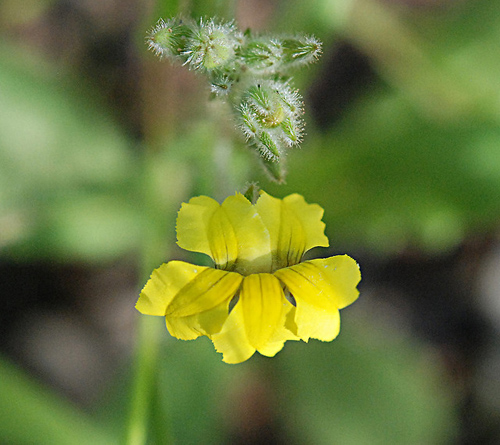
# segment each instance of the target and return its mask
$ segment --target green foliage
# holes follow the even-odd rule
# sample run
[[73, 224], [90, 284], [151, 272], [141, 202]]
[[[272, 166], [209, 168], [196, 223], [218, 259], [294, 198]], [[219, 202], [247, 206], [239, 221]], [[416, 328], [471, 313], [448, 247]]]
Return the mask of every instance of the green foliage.
[[96, 421], [61, 398], [31, 379], [23, 372], [0, 357], [0, 419], [0, 442], [10, 444], [65, 445], [69, 444], [80, 445], [100, 444], [105, 445], [119, 443], [105, 430], [101, 429]]
[[452, 408], [453, 400], [439, 369], [429, 352], [399, 332], [395, 337], [391, 332], [359, 318], [356, 322], [347, 316], [339, 338], [331, 344], [312, 341], [306, 346], [296, 342], [286, 346], [290, 349], [276, 358], [282, 371], [276, 382], [280, 396], [280, 402], [289, 408], [285, 416], [287, 428], [298, 443], [330, 444], [339, 443], [347, 445], [374, 444], [436, 444], [451, 443], [458, 431], [457, 414]]
[[17, 258], [67, 258], [91, 260], [111, 259], [138, 246], [140, 233], [139, 224], [140, 220], [130, 199], [137, 184], [130, 180], [135, 164], [127, 138], [98, 102], [88, 99], [94, 95], [91, 89], [80, 86], [69, 77], [62, 82], [44, 61], [24, 58], [21, 50], [14, 54], [8, 47], [0, 46], [2, 62], [0, 69], [0, 92], [2, 99], [0, 110], [0, 222], [0, 247]]
[[162, 20], [152, 29], [148, 37], [149, 47], [159, 56], [181, 61], [190, 68], [206, 75], [210, 83], [213, 95], [227, 100], [232, 106], [240, 127], [248, 142], [255, 147], [263, 160], [263, 164], [274, 180], [282, 182], [284, 178], [284, 171], [282, 167], [272, 166], [269, 161], [276, 163], [282, 162], [288, 148], [298, 145], [301, 141], [304, 124], [302, 117], [303, 111], [302, 99], [297, 90], [292, 87], [288, 73], [292, 69], [315, 62], [321, 53], [321, 43], [312, 36], [282, 37], [254, 36], [249, 30], [244, 33], [240, 32], [232, 22], [217, 21], [213, 19], [194, 21], [190, 19], [173, 18], [166, 21]]

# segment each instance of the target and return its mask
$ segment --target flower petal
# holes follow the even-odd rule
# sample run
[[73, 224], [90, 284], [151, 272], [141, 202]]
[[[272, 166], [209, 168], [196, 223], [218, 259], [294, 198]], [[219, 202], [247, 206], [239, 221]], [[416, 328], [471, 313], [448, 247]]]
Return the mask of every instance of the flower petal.
[[329, 247], [329, 241], [324, 232], [325, 228], [325, 224], [322, 220], [324, 209], [317, 204], [308, 204], [300, 194], [291, 194], [283, 199], [283, 205], [292, 213], [297, 217], [305, 233], [305, 252], [316, 246], [325, 247]]
[[321, 220], [324, 211], [318, 204], [307, 204], [302, 196], [295, 194], [290, 195], [282, 200], [272, 197], [264, 192], [262, 192], [255, 206], [271, 235], [271, 249], [273, 253], [273, 270], [299, 263], [306, 251], [316, 246], [328, 246], [328, 240], [324, 233], [325, 224]]
[[227, 363], [240, 363], [246, 360], [252, 356], [256, 350], [249, 342], [246, 334], [245, 325], [243, 318], [243, 313], [241, 305], [237, 303], [229, 315], [220, 332], [211, 336], [212, 341], [217, 351], [223, 354], [223, 361]]
[[227, 198], [222, 204], [222, 208], [225, 212], [233, 228], [237, 241], [237, 253], [236, 270], [243, 275], [270, 270], [271, 266], [271, 241], [269, 232], [258, 213], [255, 207], [241, 194], [236, 194]]
[[137, 309], [144, 314], [166, 316], [166, 322], [169, 332], [175, 337], [187, 340], [196, 338], [201, 335], [210, 335], [219, 331], [227, 318], [229, 302], [237, 291], [242, 279], [239, 274], [222, 271], [178, 261], [172, 261], [155, 270], [144, 288], [136, 305]]
[[286, 340], [298, 340], [300, 339], [284, 326], [289, 314], [294, 308], [284, 297], [282, 288], [278, 280], [270, 274], [253, 274], [244, 278], [239, 299], [226, 321], [221, 331], [211, 336], [212, 340], [217, 351], [223, 353], [223, 361], [230, 363], [239, 363], [246, 360], [257, 350], [263, 355], [271, 357], [281, 350]]
[[287, 305], [284, 305], [284, 312], [283, 322], [279, 322], [274, 332], [265, 345], [259, 347], [258, 352], [264, 356], [273, 357], [283, 348], [284, 344], [287, 340], [294, 340], [296, 341], [301, 339], [290, 329], [287, 329], [287, 321], [290, 315], [295, 309], [292, 305], [288, 303]]
[[248, 340], [253, 347], [258, 350], [263, 349], [268, 345], [276, 330], [279, 326], [284, 327], [286, 311], [291, 308], [291, 304], [286, 300], [279, 280], [270, 274], [253, 274], [244, 278], [241, 289], [239, 301], [236, 306], [241, 306]]
[[167, 307], [178, 292], [187, 284], [194, 279], [196, 275], [206, 268], [179, 261], [172, 261], [163, 264], [152, 272], [151, 277], [146, 284], [141, 293], [135, 308], [140, 312], [147, 315], [156, 315], [165, 316]]
[[316, 306], [301, 302], [301, 307], [297, 307], [295, 319], [298, 329], [297, 334], [303, 341], [307, 342], [311, 337], [323, 341], [331, 341], [337, 337], [340, 331], [340, 312], [336, 309], [329, 311], [323, 310], [318, 311]]
[[202, 253], [209, 255], [214, 261], [217, 266], [222, 269], [231, 269], [238, 255], [238, 248], [236, 236], [229, 220], [218, 202], [206, 196], [193, 197], [188, 203], [183, 204], [178, 214], [176, 228], [177, 233], [178, 245], [184, 249]]
[[243, 278], [242, 276], [236, 273], [219, 270], [206, 267], [199, 267], [200, 271], [193, 277], [191, 281], [178, 291], [166, 309], [165, 315], [168, 317], [184, 317], [200, 313], [214, 308], [224, 301], [229, 302], [236, 293]]
[[340, 324], [338, 309], [342, 308], [355, 301], [359, 293], [356, 288], [360, 278], [359, 268], [356, 262], [346, 255], [307, 261], [285, 269], [281, 269], [275, 272], [275, 276], [279, 278], [295, 298], [296, 304], [295, 322], [297, 327], [297, 336], [306, 341], [311, 337], [326, 341], [330, 341], [338, 335]]
[[191, 340], [203, 335], [210, 336], [220, 331], [228, 317], [228, 311], [229, 301], [224, 301], [217, 306], [209, 310], [188, 316], [180, 317], [174, 317], [166, 316], [166, 322], [167, 328], [172, 336], [185, 340]]
[[347, 255], [339, 255], [322, 259], [315, 259], [304, 263], [311, 263], [320, 270], [322, 274], [330, 285], [335, 295], [337, 307], [342, 309], [351, 304], [358, 298], [359, 292], [356, 287], [361, 279], [361, 275], [359, 266], [355, 260]]
[[263, 223], [254, 206], [240, 193], [229, 197], [220, 205], [212, 199], [204, 196], [192, 198], [188, 204], [184, 204], [179, 212], [177, 220], [177, 236], [179, 246], [187, 250], [195, 251], [207, 254], [212, 257], [218, 269], [231, 270], [237, 270], [244, 275], [263, 270], [270, 270], [271, 264], [271, 253], [269, 232]]

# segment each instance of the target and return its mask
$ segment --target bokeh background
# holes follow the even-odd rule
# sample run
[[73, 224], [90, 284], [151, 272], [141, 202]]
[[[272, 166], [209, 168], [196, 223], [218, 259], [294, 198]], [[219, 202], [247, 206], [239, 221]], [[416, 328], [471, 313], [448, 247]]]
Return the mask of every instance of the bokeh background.
[[[499, 444], [500, 440], [500, 3], [488, 0], [251, 0], [234, 2], [198, 0], [3, 0], [0, 4], [0, 284], [0, 442], [8, 444], [119, 444], [126, 428], [138, 314], [133, 307], [149, 271], [168, 259], [202, 260], [175, 247], [175, 215], [182, 202], [199, 193], [222, 199], [254, 181], [276, 197], [298, 192], [323, 206], [331, 248], [313, 252], [317, 257], [346, 252], [359, 261], [363, 276], [360, 300], [342, 312], [343, 331], [334, 343], [290, 343], [273, 359], [256, 356], [242, 365], [225, 365], [206, 338], [186, 343], [163, 335], [153, 394], [149, 432], [151, 444], [470, 444]], [[286, 185], [272, 184], [234, 127], [230, 110], [210, 100], [205, 80], [148, 52], [143, 37], [159, 18], [180, 13], [236, 19], [240, 28], [273, 33], [311, 32], [325, 43], [321, 62], [294, 75], [306, 99], [307, 134], [302, 148], [290, 151]]]

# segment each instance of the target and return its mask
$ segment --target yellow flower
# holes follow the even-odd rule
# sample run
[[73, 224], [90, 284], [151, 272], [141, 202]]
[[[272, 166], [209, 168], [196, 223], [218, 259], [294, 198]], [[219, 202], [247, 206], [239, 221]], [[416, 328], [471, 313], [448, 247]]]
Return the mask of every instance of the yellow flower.
[[302, 196], [293, 194], [281, 200], [262, 192], [254, 205], [240, 193], [229, 197], [221, 204], [206, 196], [195, 197], [181, 207], [177, 220], [178, 245], [184, 249], [209, 255], [215, 263], [215, 268], [194, 265], [180, 261], [171, 261], [154, 270], [135, 307], [143, 314], [165, 316], [168, 330], [176, 338], [188, 340], [204, 335], [211, 339], [226, 363], [238, 363], [246, 360], [257, 351], [266, 356], [273, 356], [282, 349], [286, 340], [308, 340], [314, 338], [324, 341], [331, 341], [338, 335], [340, 327], [339, 310], [354, 302], [358, 296], [356, 286], [361, 279], [358, 264], [347, 254], [301, 262], [304, 253], [316, 246], [328, 246], [328, 240], [324, 233], [325, 224], [321, 220], [324, 211], [318, 204], [307, 204]]

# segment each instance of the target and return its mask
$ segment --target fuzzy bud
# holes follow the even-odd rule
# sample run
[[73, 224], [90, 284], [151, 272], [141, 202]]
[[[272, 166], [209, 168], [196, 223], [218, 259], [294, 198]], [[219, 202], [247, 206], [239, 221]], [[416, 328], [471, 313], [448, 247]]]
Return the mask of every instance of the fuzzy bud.
[[279, 64], [280, 56], [280, 52], [269, 38], [268, 40], [262, 39], [251, 40], [243, 47], [239, 50], [237, 54], [241, 59], [243, 65], [252, 70], [257, 71], [264, 71], [269, 70], [273, 72], [276, 71], [272, 68]]
[[281, 39], [279, 42], [281, 49], [282, 58], [281, 59], [283, 64], [288, 66], [303, 65], [315, 62], [321, 54], [322, 49], [320, 41], [313, 37], [309, 36], [298, 38], [289, 38]]
[[150, 32], [147, 38], [147, 41], [150, 49], [154, 51], [159, 57], [168, 57], [179, 56], [184, 52], [187, 38], [191, 35], [191, 29], [179, 19], [171, 19], [167, 21], [160, 19], [155, 27]]
[[239, 34], [232, 23], [217, 23], [212, 20], [205, 22], [201, 19], [199, 25], [190, 38], [183, 53], [187, 58], [186, 63], [195, 69], [199, 69], [208, 71], [216, 69], [219, 69], [233, 60], [236, 48], [239, 44]]
[[250, 86], [244, 94], [238, 110], [240, 117], [240, 125], [248, 140], [255, 145], [259, 153], [264, 159], [277, 162], [287, 148], [299, 143], [303, 134], [302, 107], [300, 95], [291, 89], [287, 83], [275, 81], [262, 81], [264, 82]]

